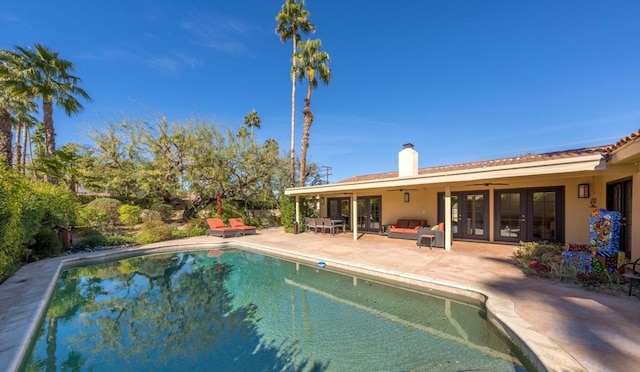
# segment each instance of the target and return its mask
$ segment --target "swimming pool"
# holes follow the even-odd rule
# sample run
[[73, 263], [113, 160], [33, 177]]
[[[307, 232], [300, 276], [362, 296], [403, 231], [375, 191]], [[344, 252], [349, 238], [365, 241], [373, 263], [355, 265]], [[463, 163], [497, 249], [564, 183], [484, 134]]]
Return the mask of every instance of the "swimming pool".
[[483, 308], [455, 298], [398, 288], [362, 278], [237, 249], [209, 250], [144, 256], [67, 270], [61, 274], [36, 338], [22, 366], [22, 370], [54, 370], [67, 369], [100, 371], [123, 370], [345, 370], [354, 371], [389, 370], [480, 370], [503, 371], [525, 370], [526, 360], [519, 359], [512, 351], [513, 346], [485, 320]]

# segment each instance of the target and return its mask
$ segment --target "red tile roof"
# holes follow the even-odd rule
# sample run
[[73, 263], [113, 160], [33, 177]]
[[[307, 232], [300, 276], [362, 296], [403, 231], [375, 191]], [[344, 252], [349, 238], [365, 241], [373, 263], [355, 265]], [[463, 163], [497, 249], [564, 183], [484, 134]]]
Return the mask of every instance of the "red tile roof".
[[633, 141], [639, 138], [640, 138], [640, 128], [639, 130], [621, 139], [617, 142], [614, 144], [609, 146], [603, 151], [603, 155], [606, 155], [611, 153], [615, 150], [621, 147], [625, 144]]
[[[538, 154], [527, 154], [519, 156], [474, 162], [423, 168], [418, 169], [418, 175], [434, 174], [453, 171], [509, 165], [533, 162], [554, 160], [602, 154], [613, 146], [598, 146], [594, 147], [567, 150]], [[379, 179], [385, 179], [398, 177], [398, 171], [356, 176], [337, 182], [338, 183], [365, 181], [369, 181]]]

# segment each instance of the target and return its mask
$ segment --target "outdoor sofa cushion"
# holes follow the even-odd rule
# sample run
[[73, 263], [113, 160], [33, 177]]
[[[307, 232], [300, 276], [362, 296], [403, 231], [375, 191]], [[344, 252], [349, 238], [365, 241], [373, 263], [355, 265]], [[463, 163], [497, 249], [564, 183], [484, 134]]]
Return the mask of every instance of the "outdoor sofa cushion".
[[208, 218], [206, 221], [209, 227], [209, 229], [205, 231], [205, 235], [211, 235], [218, 236], [223, 238], [230, 237], [234, 237], [238, 235], [241, 230], [233, 227], [229, 227], [225, 225], [223, 221], [219, 218]]
[[397, 222], [391, 225], [388, 230], [388, 237], [393, 238], [416, 239], [418, 229], [422, 226], [428, 226], [427, 220], [413, 219], [398, 219]]
[[245, 225], [242, 218], [229, 218], [229, 223], [233, 229], [234, 228], [235, 228], [239, 230], [242, 235], [255, 234], [256, 234], [256, 228], [255, 226], [251, 226]]

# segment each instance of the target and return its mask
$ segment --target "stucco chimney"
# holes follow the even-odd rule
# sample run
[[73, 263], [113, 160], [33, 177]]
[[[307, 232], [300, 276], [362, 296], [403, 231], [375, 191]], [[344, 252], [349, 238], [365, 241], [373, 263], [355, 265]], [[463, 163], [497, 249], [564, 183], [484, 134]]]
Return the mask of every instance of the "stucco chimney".
[[400, 151], [398, 155], [399, 162], [398, 169], [398, 176], [401, 177], [418, 176], [418, 152], [414, 150], [412, 143], [407, 143], [403, 145], [403, 150]]

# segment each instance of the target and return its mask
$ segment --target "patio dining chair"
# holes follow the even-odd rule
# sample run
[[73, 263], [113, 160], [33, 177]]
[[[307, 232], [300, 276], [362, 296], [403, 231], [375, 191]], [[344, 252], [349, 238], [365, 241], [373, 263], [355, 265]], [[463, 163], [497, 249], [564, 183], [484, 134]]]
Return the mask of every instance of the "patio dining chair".
[[633, 282], [640, 279], [640, 257], [633, 262], [626, 263], [624, 266], [626, 271], [621, 275], [629, 282], [629, 289], [628, 296], [631, 296], [633, 284]]
[[305, 217], [305, 222], [306, 226], [305, 230], [306, 232], [310, 232], [312, 230], [317, 233], [317, 229], [316, 220], [317, 219], [309, 217]]

